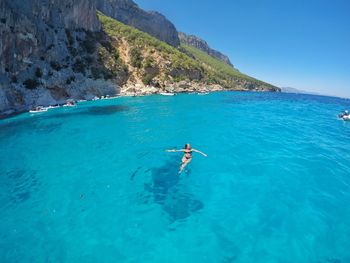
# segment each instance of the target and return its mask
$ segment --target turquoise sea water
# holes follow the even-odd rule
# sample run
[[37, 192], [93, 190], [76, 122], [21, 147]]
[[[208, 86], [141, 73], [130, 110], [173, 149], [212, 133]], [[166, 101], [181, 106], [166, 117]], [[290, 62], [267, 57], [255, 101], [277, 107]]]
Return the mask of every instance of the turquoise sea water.
[[[205, 96], [191, 95], [139, 97], [80, 103], [76, 108], [54, 109], [42, 114], [26, 114], [0, 121], [0, 262], [277, 262], [350, 263], [350, 124], [337, 119], [338, 112], [350, 107], [350, 100], [316, 96], [266, 93], [221, 92]], [[169, 148], [181, 148], [186, 142], [208, 154], [208, 159], [195, 153], [193, 160], [183, 174], [177, 175], [181, 154], [164, 152]]]

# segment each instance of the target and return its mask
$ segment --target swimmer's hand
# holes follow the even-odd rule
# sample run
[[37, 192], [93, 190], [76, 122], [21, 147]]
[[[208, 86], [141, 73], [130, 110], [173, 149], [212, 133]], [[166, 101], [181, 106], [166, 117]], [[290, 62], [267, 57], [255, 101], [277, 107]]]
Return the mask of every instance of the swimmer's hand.
[[176, 152], [176, 150], [166, 150], [166, 152]]
[[208, 155], [196, 149], [192, 149], [193, 151], [199, 153], [204, 156], [207, 157], [208, 157]]

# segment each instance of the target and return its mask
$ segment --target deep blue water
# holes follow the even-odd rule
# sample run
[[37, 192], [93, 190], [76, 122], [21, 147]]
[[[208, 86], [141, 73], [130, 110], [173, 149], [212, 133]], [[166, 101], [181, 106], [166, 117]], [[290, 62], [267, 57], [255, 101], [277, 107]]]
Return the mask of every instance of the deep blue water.
[[[42, 114], [26, 114], [0, 121], [0, 262], [223, 262], [350, 263], [350, 124], [337, 119], [338, 112], [350, 107], [350, 100], [316, 96], [268, 93], [221, 92], [205, 96], [191, 95], [139, 97], [80, 103], [76, 108], [54, 109]], [[177, 175], [182, 154], [168, 153], [164, 149], [183, 147], [186, 142], [209, 155], [207, 159], [197, 153], [183, 174]]]

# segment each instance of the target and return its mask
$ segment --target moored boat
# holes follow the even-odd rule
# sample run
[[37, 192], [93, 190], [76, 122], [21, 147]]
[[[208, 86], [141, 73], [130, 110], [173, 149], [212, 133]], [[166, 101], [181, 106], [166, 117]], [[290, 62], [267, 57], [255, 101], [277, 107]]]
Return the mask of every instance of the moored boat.
[[41, 106], [37, 106], [36, 108], [29, 111], [31, 113], [38, 113], [47, 112], [48, 110], [48, 108]]
[[161, 92], [160, 95], [167, 96], [174, 96], [175, 94], [174, 93], [166, 92]]
[[73, 100], [68, 100], [67, 99], [66, 104], [63, 105], [63, 107], [75, 107], [76, 105], [75, 101]]

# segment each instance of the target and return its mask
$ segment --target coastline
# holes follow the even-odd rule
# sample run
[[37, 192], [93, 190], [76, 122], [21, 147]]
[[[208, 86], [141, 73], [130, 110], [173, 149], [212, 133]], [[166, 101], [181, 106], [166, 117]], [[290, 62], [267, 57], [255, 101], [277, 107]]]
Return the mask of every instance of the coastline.
[[20, 114], [28, 112], [32, 109], [39, 106], [46, 107], [58, 106], [61, 107], [69, 100], [73, 100], [77, 102], [82, 101], [91, 101], [99, 99], [106, 99], [120, 97], [133, 97], [153, 95], [160, 95], [163, 93], [184, 94], [197, 93], [209, 93], [221, 91], [236, 91], [240, 92], [244, 91], [251, 92], [280, 92], [280, 90], [269, 90], [262, 88], [251, 89], [237, 88], [225, 88], [218, 84], [204, 85], [202, 83], [183, 81], [170, 84], [163, 88], [152, 86], [147, 86], [137, 83], [127, 84], [120, 88], [113, 90], [116, 92], [110, 92], [99, 94], [92, 92], [83, 96], [71, 96], [68, 98], [55, 100], [51, 98], [43, 103], [36, 103], [32, 105], [23, 105], [17, 109], [10, 109], [0, 113], [0, 120], [14, 117]]

